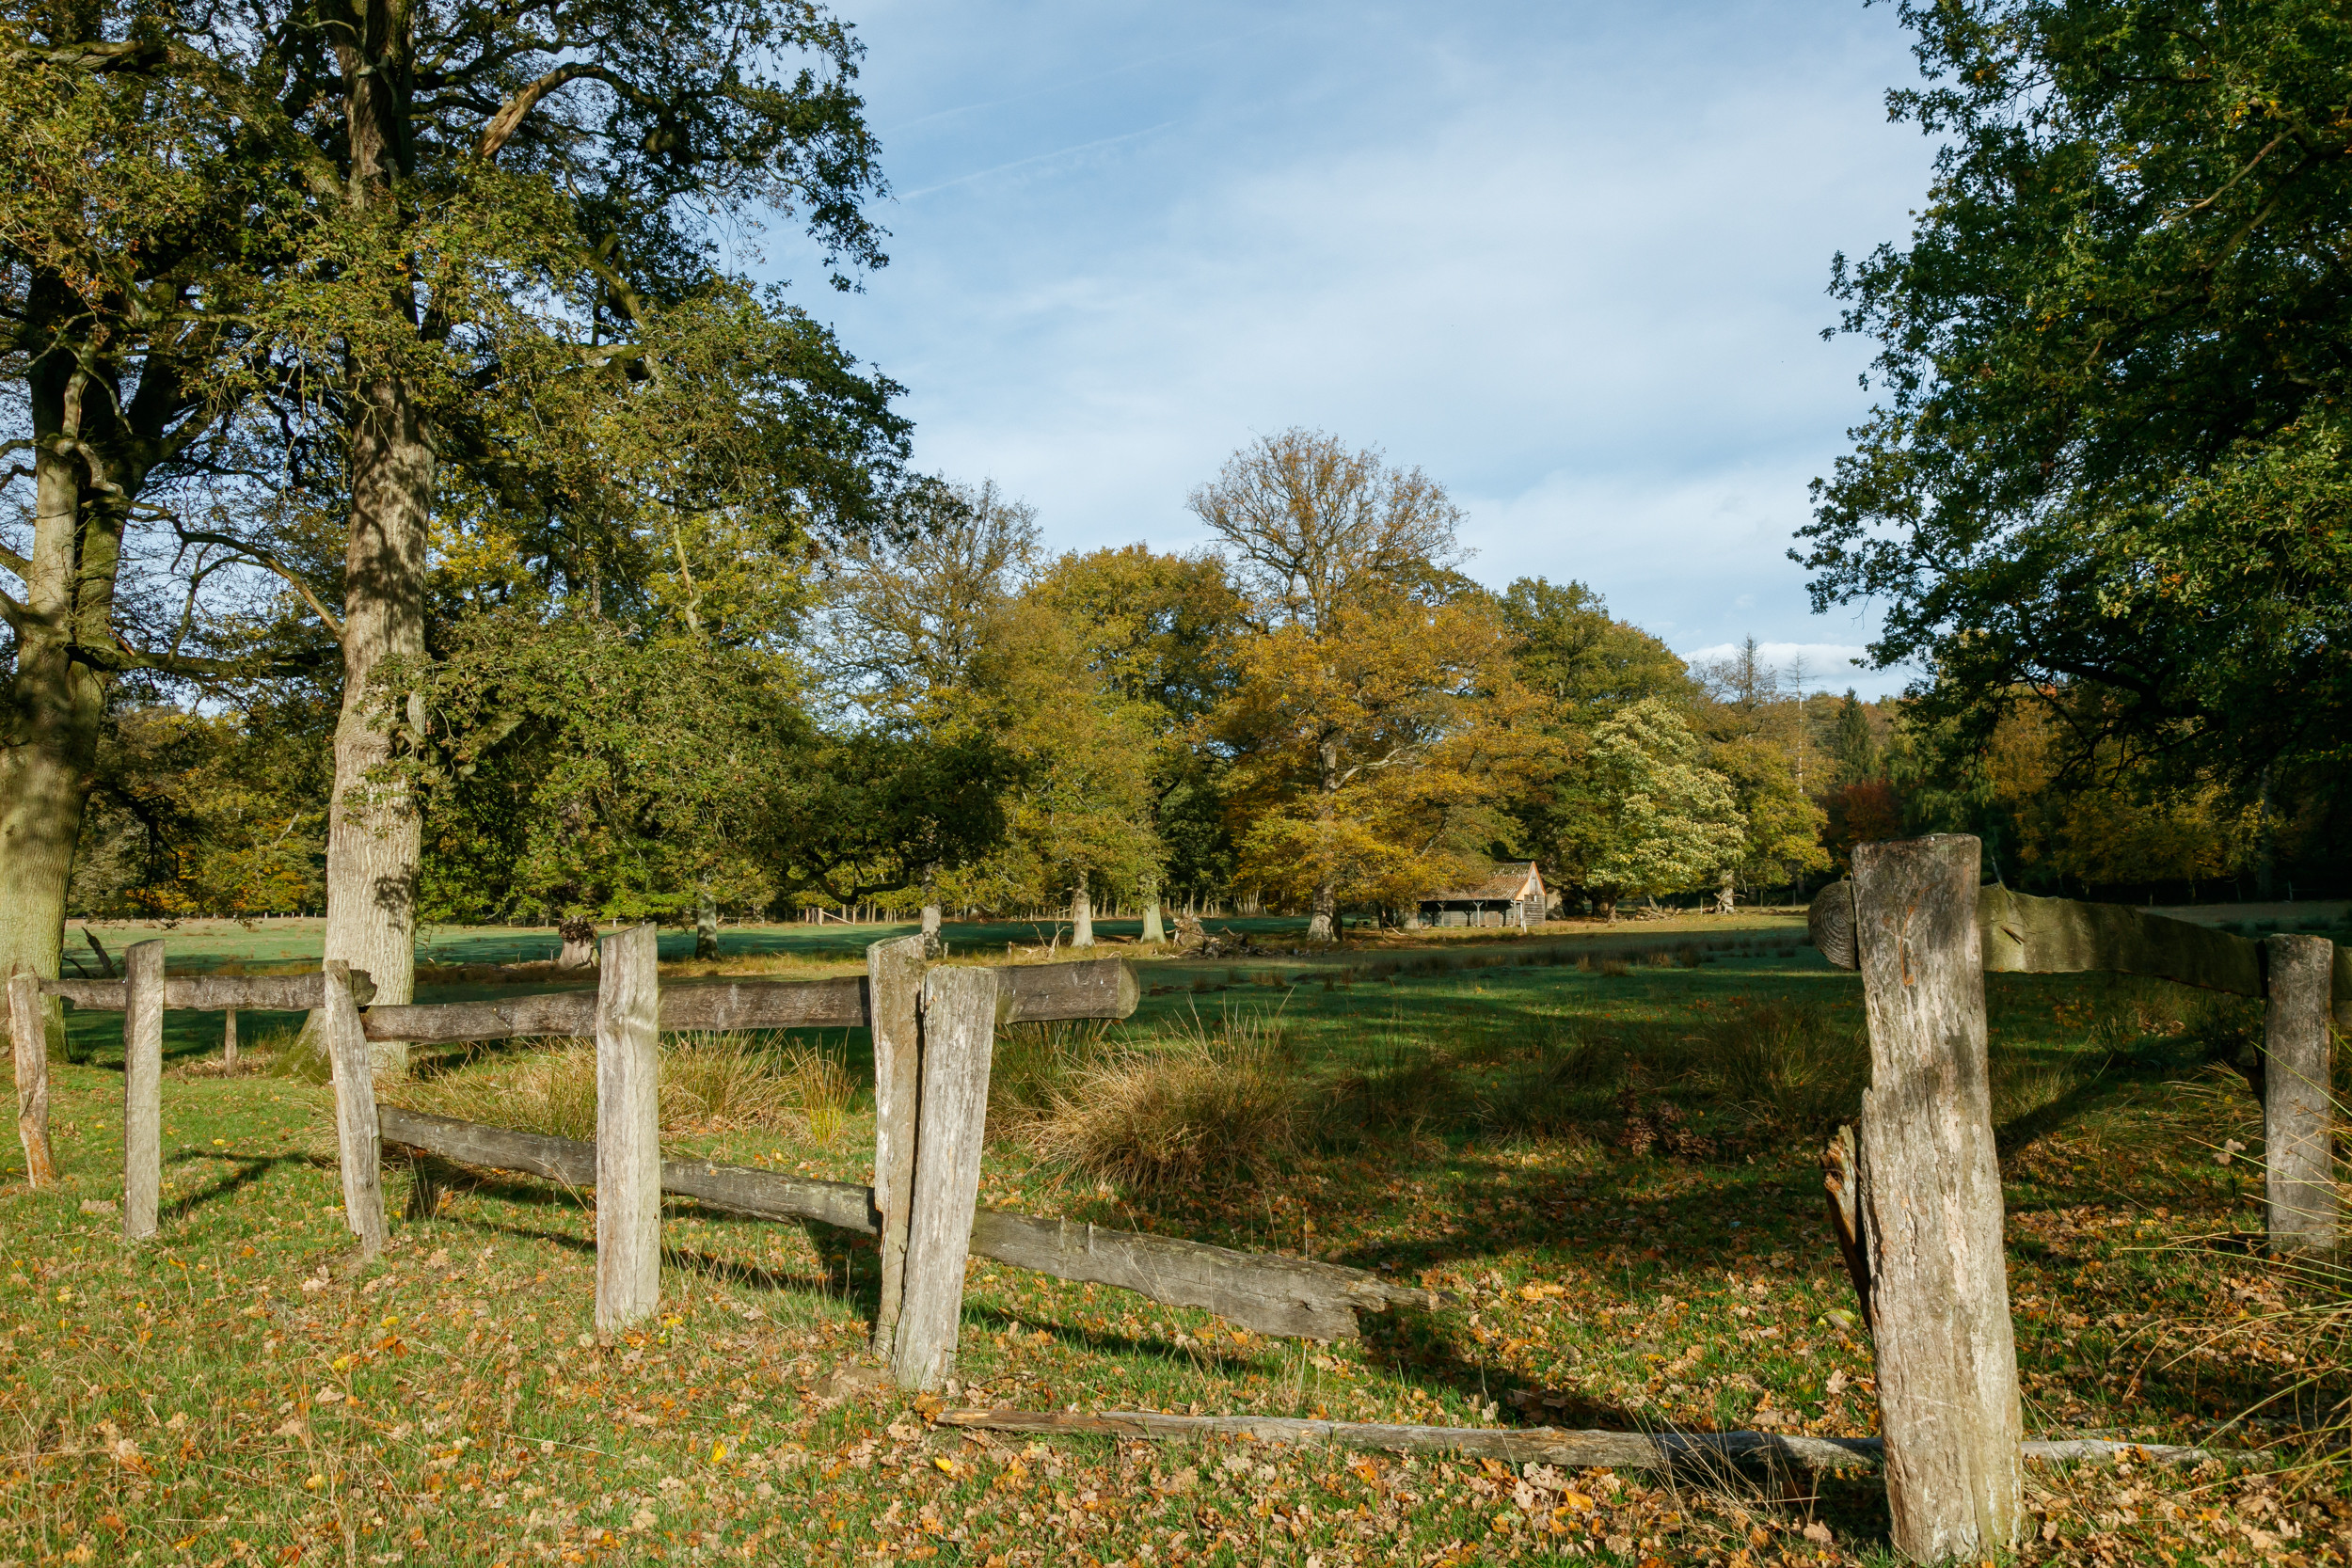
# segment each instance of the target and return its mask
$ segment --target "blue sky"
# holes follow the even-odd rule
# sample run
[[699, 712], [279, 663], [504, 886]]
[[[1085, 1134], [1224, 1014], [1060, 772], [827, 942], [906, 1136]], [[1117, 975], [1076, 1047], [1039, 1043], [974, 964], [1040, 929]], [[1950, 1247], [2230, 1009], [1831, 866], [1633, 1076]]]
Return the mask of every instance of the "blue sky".
[[1831, 256], [1901, 238], [1924, 190], [1931, 149], [1913, 127], [1888, 124], [1883, 95], [1915, 71], [1892, 7], [1846, 0], [1423, 7], [1304, 4], [943, 4], [936, 0], [850, 0], [839, 8], [868, 46], [862, 78], [895, 196], [878, 210], [893, 260], [857, 296], [831, 296], [804, 248], [771, 231], [765, 262], [858, 354], [906, 384], [921, 466], [966, 481], [990, 478], [1034, 504], [1056, 548], [1204, 543], [1184, 498], [1251, 436], [1297, 424], [1325, 428], [1437, 477], [1467, 510], [1472, 574], [1496, 586], [1523, 574], [1581, 579], [1687, 656], [1754, 635], [1780, 658], [1802, 649], [1816, 684], [1891, 690], [1901, 676], [1851, 669], [1872, 623], [1849, 610], [1811, 616], [1788, 537], [1866, 404], [1861, 342], [1822, 342]]

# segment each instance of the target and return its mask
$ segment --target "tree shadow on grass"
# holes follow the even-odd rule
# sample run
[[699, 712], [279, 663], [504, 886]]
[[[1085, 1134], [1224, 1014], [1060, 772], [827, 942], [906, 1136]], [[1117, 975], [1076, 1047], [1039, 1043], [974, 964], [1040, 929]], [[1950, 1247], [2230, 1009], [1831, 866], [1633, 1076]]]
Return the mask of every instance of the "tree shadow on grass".
[[161, 1216], [169, 1221], [184, 1220], [201, 1207], [230, 1196], [261, 1180], [279, 1164], [307, 1164], [311, 1163], [308, 1156], [298, 1154], [246, 1155], [199, 1150], [183, 1150], [172, 1156], [169, 1163], [175, 1166], [200, 1160], [230, 1163], [238, 1167], [208, 1185], [173, 1200]]

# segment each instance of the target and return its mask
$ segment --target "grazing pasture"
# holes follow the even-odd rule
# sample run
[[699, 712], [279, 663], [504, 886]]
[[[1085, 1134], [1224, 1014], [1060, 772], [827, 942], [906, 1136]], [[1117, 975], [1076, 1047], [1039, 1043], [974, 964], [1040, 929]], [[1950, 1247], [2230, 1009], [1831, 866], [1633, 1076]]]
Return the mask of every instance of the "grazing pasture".
[[[465, 1173], [394, 1229], [381, 1263], [347, 1274], [327, 1091], [269, 1069], [277, 1020], [247, 1024], [248, 1070], [216, 1070], [217, 1015], [169, 1014], [162, 1239], [135, 1251], [119, 1243], [119, 1015], [81, 1014], [53, 1089], [59, 1194], [28, 1194], [16, 1149], [0, 1156], [1, 1560], [135, 1561], [1482, 1561], [1554, 1555], [1626, 1563], [1872, 1560], [1885, 1554], [1883, 1490], [1864, 1476], [1776, 1500], [1735, 1476], [1713, 1483], [1215, 1442], [1195, 1447], [965, 1435], [929, 1423], [943, 1402], [883, 1391], [866, 1369], [876, 1255], [835, 1233], [669, 1207], [661, 1309], [647, 1330], [600, 1348], [592, 1331], [595, 1217], [582, 1196], [533, 1180]], [[1343, 1261], [1448, 1292], [1440, 1311], [1368, 1317], [1360, 1341], [1271, 1341], [1197, 1312], [974, 1260], [954, 1405], [1291, 1415], [1401, 1422], [1869, 1433], [1877, 1413], [1851, 1288], [1823, 1223], [1819, 1148], [1864, 1081], [1859, 984], [1805, 947], [1800, 919], [1769, 915], [1364, 944], [1311, 958], [1279, 952], [1297, 927], [1262, 923], [1255, 958], [1144, 961], [1145, 1002], [1124, 1024], [1014, 1025], [998, 1042], [982, 1205]], [[2347, 1393], [2319, 1291], [2262, 1261], [2259, 1115], [2240, 1078], [2208, 1062], [2259, 1024], [2260, 1008], [2115, 976], [1986, 976], [2015, 1319], [2028, 1433], [2274, 1449], [2281, 1464]], [[2034, 1560], [2225, 1561], [2344, 1556], [2332, 1471], [2125, 1468], [2033, 1474]], [[871, 1070], [862, 1030], [669, 1041], [661, 1115], [669, 1151], [838, 1180], [871, 1177]], [[594, 1057], [559, 1042], [516, 1041], [431, 1055], [387, 1101], [576, 1136]], [[849, 972], [877, 928], [730, 930], [724, 967]], [[174, 972], [313, 957], [293, 927], [167, 933]], [[490, 930], [441, 938], [422, 1002], [493, 989], [455, 965], [537, 957], [525, 937]], [[1002, 960], [1007, 933], [949, 927], [955, 953]]]

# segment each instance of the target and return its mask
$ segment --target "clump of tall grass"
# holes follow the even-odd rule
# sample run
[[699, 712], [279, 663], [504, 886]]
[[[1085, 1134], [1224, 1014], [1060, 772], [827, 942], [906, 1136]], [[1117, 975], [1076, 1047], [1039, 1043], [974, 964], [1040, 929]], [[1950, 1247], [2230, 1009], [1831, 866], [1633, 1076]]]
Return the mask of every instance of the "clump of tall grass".
[[[730, 1032], [679, 1036], [665, 1040], [660, 1053], [659, 1115], [663, 1132], [679, 1133], [784, 1126], [797, 1116], [816, 1141], [829, 1143], [838, 1136], [855, 1101], [856, 1085], [838, 1051], [784, 1043], [775, 1036]], [[577, 1139], [594, 1138], [596, 1121], [596, 1058], [593, 1039], [564, 1039], [535, 1050], [482, 1056], [436, 1075], [405, 1082], [387, 1095], [410, 1108], [483, 1123]]]
[[1246, 1180], [1297, 1146], [1306, 1119], [1307, 1101], [1279, 1019], [1253, 1012], [1229, 1012], [1156, 1037], [1130, 1043], [1099, 1039], [1085, 1058], [1065, 1067], [1041, 1098], [1009, 1131], [1039, 1156], [1136, 1193]]
[[1736, 1107], [1758, 1129], [1791, 1134], [1820, 1133], [1859, 1114], [1862, 1092], [1869, 1078], [1869, 1050], [1860, 1018], [1816, 1006], [1769, 1003], [1743, 1008], [1705, 1032], [1705, 1049], [1692, 1069], [1705, 1086]]

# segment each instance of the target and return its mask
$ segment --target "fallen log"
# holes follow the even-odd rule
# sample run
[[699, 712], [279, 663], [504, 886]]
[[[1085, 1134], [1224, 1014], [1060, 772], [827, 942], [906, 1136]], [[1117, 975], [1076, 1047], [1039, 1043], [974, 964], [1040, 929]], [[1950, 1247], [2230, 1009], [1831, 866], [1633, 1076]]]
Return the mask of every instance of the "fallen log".
[[[1263, 1417], [1200, 1417], [1121, 1411], [1089, 1414], [999, 1409], [942, 1411], [933, 1418], [940, 1426], [1032, 1433], [1103, 1435], [1154, 1441], [1181, 1441], [1211, 1436], [1389, 1452], [1452, 1453], [1515, 1464], [1546, 1464], [1556, 1467], [1670, 1470], [1715, 1462], [1771, 1463], [1809, 1470], [1873, 1470], [1883, 1463], [1882, 1438], [1833, 1438], [1746, 1431], [1622, 1433], [1549, 1428], [1502, 1429], [1417, 1426]], [[2033, 1463], [2135, 1461], [2191, 1465], [2209, 1460], [2266, 1461], [2268, 1454], [2091, 1439], [2025, 1441], [2021, 1456]]]
[[[1356, 1312], [1398, 1305], [1430, 1308], [1441, 1303], [1438, 1292], [1391, 1282], [1368, 1272], [1309, 1260], [1242, 1252], [1193, 1242], [981, 1210], [973, 1221], [970, 1249], [976, 1255], [1058, 1278], [1125, 1289], [1169, 1305], [1202, 1307], [1253, 1331], [1281, 1337], [1329, 1339], [1357, 1337]], [[724, 1211], [767, 1219], [808, 1220], [869, 1235], [880, 1234], [871, 1187], [790, 1177], [746, 1167], [694, 1161], [663, 1161], [660, 1190]], [[595, 1185], [595, 1143], [514, 1131], [386, 1105], [379, 1110], [384, 1143], [462, 1164], [532, 1174], [579, 1189]]]
[[[660, 1028], [665, 1033], [736, 1030], [868, 1026], [867, 980], [855, 975], [815, 981], [688, 982], [661, 987]], [[375, 1007], [362, 1016], [369, 1039], [439, 1042], [538, 1036], [584, 1036], [594, 1029], [595, 990], [580, 989], [500, 1000]], [[1004, 1022], [1130, 1017], [1141, 998], [1133, 967], [1121, 959], [1011, 967], [998, 971], [1009, 1004]]]
[[[165, 1008], [207, 1011], [241, 1010], [308, 1011], [324, 1006], [326, 991], [322, 973], [285, 975], [253, 976], [199, 975], [166, 978], [164, 1003]], [[62, 997], [79, 1008], [122, 1012], [126, 1007], [126, 981], [47, 980], [40, 983], [43, 993]], [[350, 972], [353, 995], [362, 1004], [373, 995], [373, 984], [364, 971]]]

